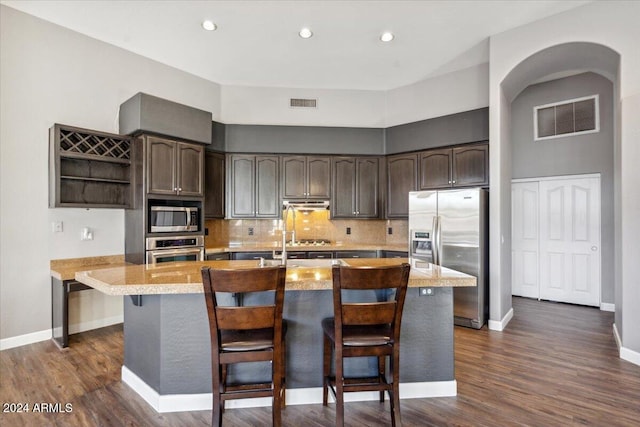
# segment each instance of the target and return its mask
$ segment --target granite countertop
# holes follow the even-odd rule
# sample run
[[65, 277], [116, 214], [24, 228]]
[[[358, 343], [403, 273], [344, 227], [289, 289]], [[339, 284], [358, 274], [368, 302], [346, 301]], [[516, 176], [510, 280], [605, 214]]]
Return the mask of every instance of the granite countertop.
[[89, 269], [94, 270], [117, 267], [123, 267], [131, 264], [125, 262], [125, 258], [123, 254], [118, 255], [102, 256], [52, 260], [50, 262], [50, 273], [52, 277], [62, 281], [75, 279], [76, 272]]
[[[363, 244], [343, 242], [344, 243], [333, 243], [322, 245], [307, 245], [301, 244], [291, 245], [287, 245], [287, 251], [291, 252], [300, 251], [330, 251], [353, 250], [385, 250], [407, 252], [408, 248], [406, 244]], [[281, 243], [273, 242], [257, 242], [255, 243], [245, 243], [236, 245], [232, 244], [225, 246], [213, 246], [205, 248], [207, 254], [226, 252], [242, 252], [265, 251], [281, 251]]]
[[[157, 265], [125, 265], [109, 268], [90, 269], [76, 272], [74, 279], [108, 295], [138, 295], [203, 293], [201, 270], [203, 266], [226, 269], [259, 268], [259, 261], [250, 260], [248, 261], [228, 261], [176, 262]], [[444, 267], [429, 264], [430, 268], [412, 268], [409, 281], [409, 287], [457, 287], [476, 286], [476, 278]], [[287, 267], [286, 289], [291, 291], [302, 290], [332, 290], [331, 267]], [[373, 266], [396, 265], [408, 260], [400, 258], [392, 259], [362, 258], [343, 260], [349, 266]]]

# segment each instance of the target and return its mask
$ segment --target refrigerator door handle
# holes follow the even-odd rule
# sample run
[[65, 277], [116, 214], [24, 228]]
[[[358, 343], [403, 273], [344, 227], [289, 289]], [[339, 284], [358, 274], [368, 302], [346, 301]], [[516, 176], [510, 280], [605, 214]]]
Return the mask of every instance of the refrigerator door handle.
[[442, 241], [442, 219], [439, 215], [438, 217], [437, 230], [437, 246], [438, 246], [437, 250], [438, 254], [438, 265], [442, 265], [442, 252], [443, 248]]
[[438, 235], [439, 217], [434, 215], [433, 219], [432, 230], [433, 230], [432, 243], [432, 255], [434, 265], [439, 265], [439, 252]]

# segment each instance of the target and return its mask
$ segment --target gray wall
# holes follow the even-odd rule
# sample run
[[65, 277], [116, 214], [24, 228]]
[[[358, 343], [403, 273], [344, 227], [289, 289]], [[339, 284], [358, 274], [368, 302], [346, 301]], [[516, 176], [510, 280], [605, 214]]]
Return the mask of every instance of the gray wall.
[[489, 140], [489, 111], [487, 107], [478, 109], [415, 122], [386, 128], [386, 141], [385, 154], [392, 154], [425, 149], [472, 142]]
[[[522, 178], [595, 173], [601, 173], [602, 210], [601, 214], [602, 228], [602, 286], [601, 301], [614, 304], [614, 144], [613, 121], [613, 85], [609, 80], [595, 73], [584, 73], [578, 75], [529, 86], [518, 95], [511, 106], [512, 178]], [[533, 110], [535, 106], [586, 96], [599, 94], [600, 122], [600, 132], [582, 135], [533, 142]]]
[[376, 155], [384, 154], [384, 129], [380, 128], [321, 127], [317, 126], [275, 126], [227, 124], [226, 131], [225, 152], [253, 152], [286, 153]]
[[212, 121], [212, 131], [211, 144], [205, 147], [208, 150], [221, 151], [225, 151], [225, 141], [226, 125], [215, 121]]
[[[361, 128], [305, 126], [276, 126], [229, 124], [223, 125], [225, 138], [224, 147], [220, 144], [215, 149], [230, 152], [254, 152], [287, 153], [377, 155], [398, 153], [472, 142], [488, 140], [488, 107], [469, 111], [386, 128]], [[212, 143], [217, 144], [215, 134]], [[216, 125], [214, 122], [214, 134]]]

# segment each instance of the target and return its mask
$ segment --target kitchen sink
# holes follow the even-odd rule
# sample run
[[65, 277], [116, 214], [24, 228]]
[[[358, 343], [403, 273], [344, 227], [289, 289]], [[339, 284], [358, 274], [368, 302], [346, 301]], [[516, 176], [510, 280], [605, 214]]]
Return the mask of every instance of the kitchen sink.
[[[287, 268], [328, 268], [334, 265], [348, 266], [348, 263], [341, 259], [288, 259], [286, 263]], [[277, 266], [281, 265], [282, 261], [278, 259], [274, 260], [269, 260], [261, 258], [260, 261], [260, 266], [262, 267]]]

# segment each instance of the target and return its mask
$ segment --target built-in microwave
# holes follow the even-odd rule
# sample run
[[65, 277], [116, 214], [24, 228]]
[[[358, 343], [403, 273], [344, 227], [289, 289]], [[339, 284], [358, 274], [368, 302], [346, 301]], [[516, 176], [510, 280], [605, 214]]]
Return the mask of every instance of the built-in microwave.
[[172, 232], [196, 232], [200, 230], [200, 212], [201, 208], [197, 206], [156, 205], [149, 206], [149, 230], [151, 233]]

